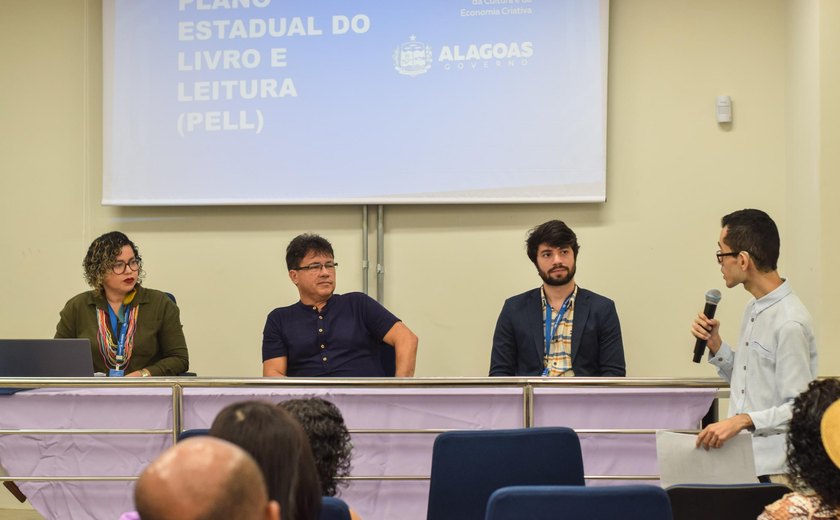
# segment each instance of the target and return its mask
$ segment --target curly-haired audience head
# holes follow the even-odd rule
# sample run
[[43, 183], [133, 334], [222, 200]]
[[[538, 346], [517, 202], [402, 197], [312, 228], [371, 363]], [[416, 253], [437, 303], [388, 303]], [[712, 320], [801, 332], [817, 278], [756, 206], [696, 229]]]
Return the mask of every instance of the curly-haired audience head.
[[[102, 292], [104, 280], [114, 265], [124, 246], [130, 246], [136, 260], [141, 261], [141, 259], [138, 248], [126, 235], [118, 231], [114, 231], [104, 234], [93, 240], [83, 261], [84, 277], [89, 286], [96, 292]], [[141, 262], [137, 276], [138, 285], [146, 275]]]
[[339, 409], [333, 403], [317, 397], [313, 398], [287, 400], [277, 405], [283, 408], [296, 417], [303, 427], [309, 439], [319, 476], [324, 496], [336, 496], [339, 487], [346, 487], [347, 482], [337, 478], [348, 476], [350, 472], [352, 447], [351, 438]]
[[776, 224], [768, 214], [758, 209], [742, 209], [724, 216], [721, 220], [721, 227], [727, 229], [725, 238], [722, 240], [735, 252], [747, 252], [752, 258], [757, 270], [764, 272], [769, 272], [777, 269], [777, 263], [780, 252], [780, 237]]
[[551, 220], [536, 227], [531, 230], [526, 241], [526, 248], [529, 259], [537, 266], [537, 255], [538, 249], [541, 244], [546, 244], [551, 247], [559, 248], [568, 247], [572, 248], [575, 260], [579, 250], [579, 246], [576, 235], [573, 230], [566, 225], [563, 221], [557, 220]]
[[226, 440], [241, 447], [253, 457], [261, 468], [266, 481], [270, 498], [279, 502], [283, 520], [310, 520], [318, 517], [321, 501], [320, 485], [306, 434], [297, 420], [284, 410], [268, 403], [257, 401], [246, 401], [228, 405], [215, 417], [209, 435]]
[[787, 451], [788, 463], [792, 480], [798, 487], [813, 489], [827, 506], [836, 508], [840, 507], [840, 469], [830, 458], [823, 446], [821, 434], [821, 422], [826, 409], [840, 398], [840, 380], [836, 379], [812, 380], [807, 390], [797, 397], [793, 405], [793, 412], [787, 439]]
[[309, 253], [322, 254], [334, 258], [333, 248], [328, 240], [316, 234], [301, 234], [294, 238], [288, 245], [286, 251], [286, 261], [288, 270], [290, 271], [299, 267], [301, 262]]

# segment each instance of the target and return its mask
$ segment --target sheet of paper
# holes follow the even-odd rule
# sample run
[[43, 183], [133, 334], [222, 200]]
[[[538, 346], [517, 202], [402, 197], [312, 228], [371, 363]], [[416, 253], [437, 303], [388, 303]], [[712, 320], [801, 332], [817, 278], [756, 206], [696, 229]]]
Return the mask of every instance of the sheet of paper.
[[665, 488], [677, 484], [727, 484], [754, 483], [758, 481], [755, 472], [755, 465], [752, 447], [752, 436], [748, 433], [742, 433], [727, 441], [721, 448], [707, 450], [695, 447], [696, 434], [683, 434], [661, 430], [656, 433], [657, 455], [660, 472], [661, 486]]

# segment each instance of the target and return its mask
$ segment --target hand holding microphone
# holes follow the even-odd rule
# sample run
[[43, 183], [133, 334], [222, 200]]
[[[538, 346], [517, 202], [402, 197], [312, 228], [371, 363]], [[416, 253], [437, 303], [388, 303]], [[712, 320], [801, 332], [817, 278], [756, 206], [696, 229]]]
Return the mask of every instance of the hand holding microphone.
[[704, 308], [703, 315], [698, 315], [692, 326], [692, 333], [697, 339], [695, 344], [693, 360], [694, 363], [699, 363], [703, 356], [708, 341], [713, 335], [717, 335], [717, 330], [719, 323], [713, 320], [717, 306], [722, 297], [721, 292], [716, 289], [711, 289], [705, 293], [706, 304]]

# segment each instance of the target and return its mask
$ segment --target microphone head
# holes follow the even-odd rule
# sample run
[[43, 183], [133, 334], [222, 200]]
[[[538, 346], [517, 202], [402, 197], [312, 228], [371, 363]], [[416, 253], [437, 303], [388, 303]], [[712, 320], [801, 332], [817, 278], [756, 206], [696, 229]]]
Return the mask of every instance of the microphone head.
[[721, 301], [722, 295], [720, 291], [716, 289], [709, 289], [705, 294], [705, 299], [706, 303], [716, 305]]

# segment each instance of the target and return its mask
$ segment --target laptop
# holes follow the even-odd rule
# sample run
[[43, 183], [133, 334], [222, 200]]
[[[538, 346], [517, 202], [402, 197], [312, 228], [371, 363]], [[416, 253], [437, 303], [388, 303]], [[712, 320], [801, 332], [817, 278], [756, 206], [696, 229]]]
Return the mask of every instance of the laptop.
[[94, 373], [91, 347], [89, 339], [0, 339], [0, 377], [26, 378], [33, 377], [93, 377]]

